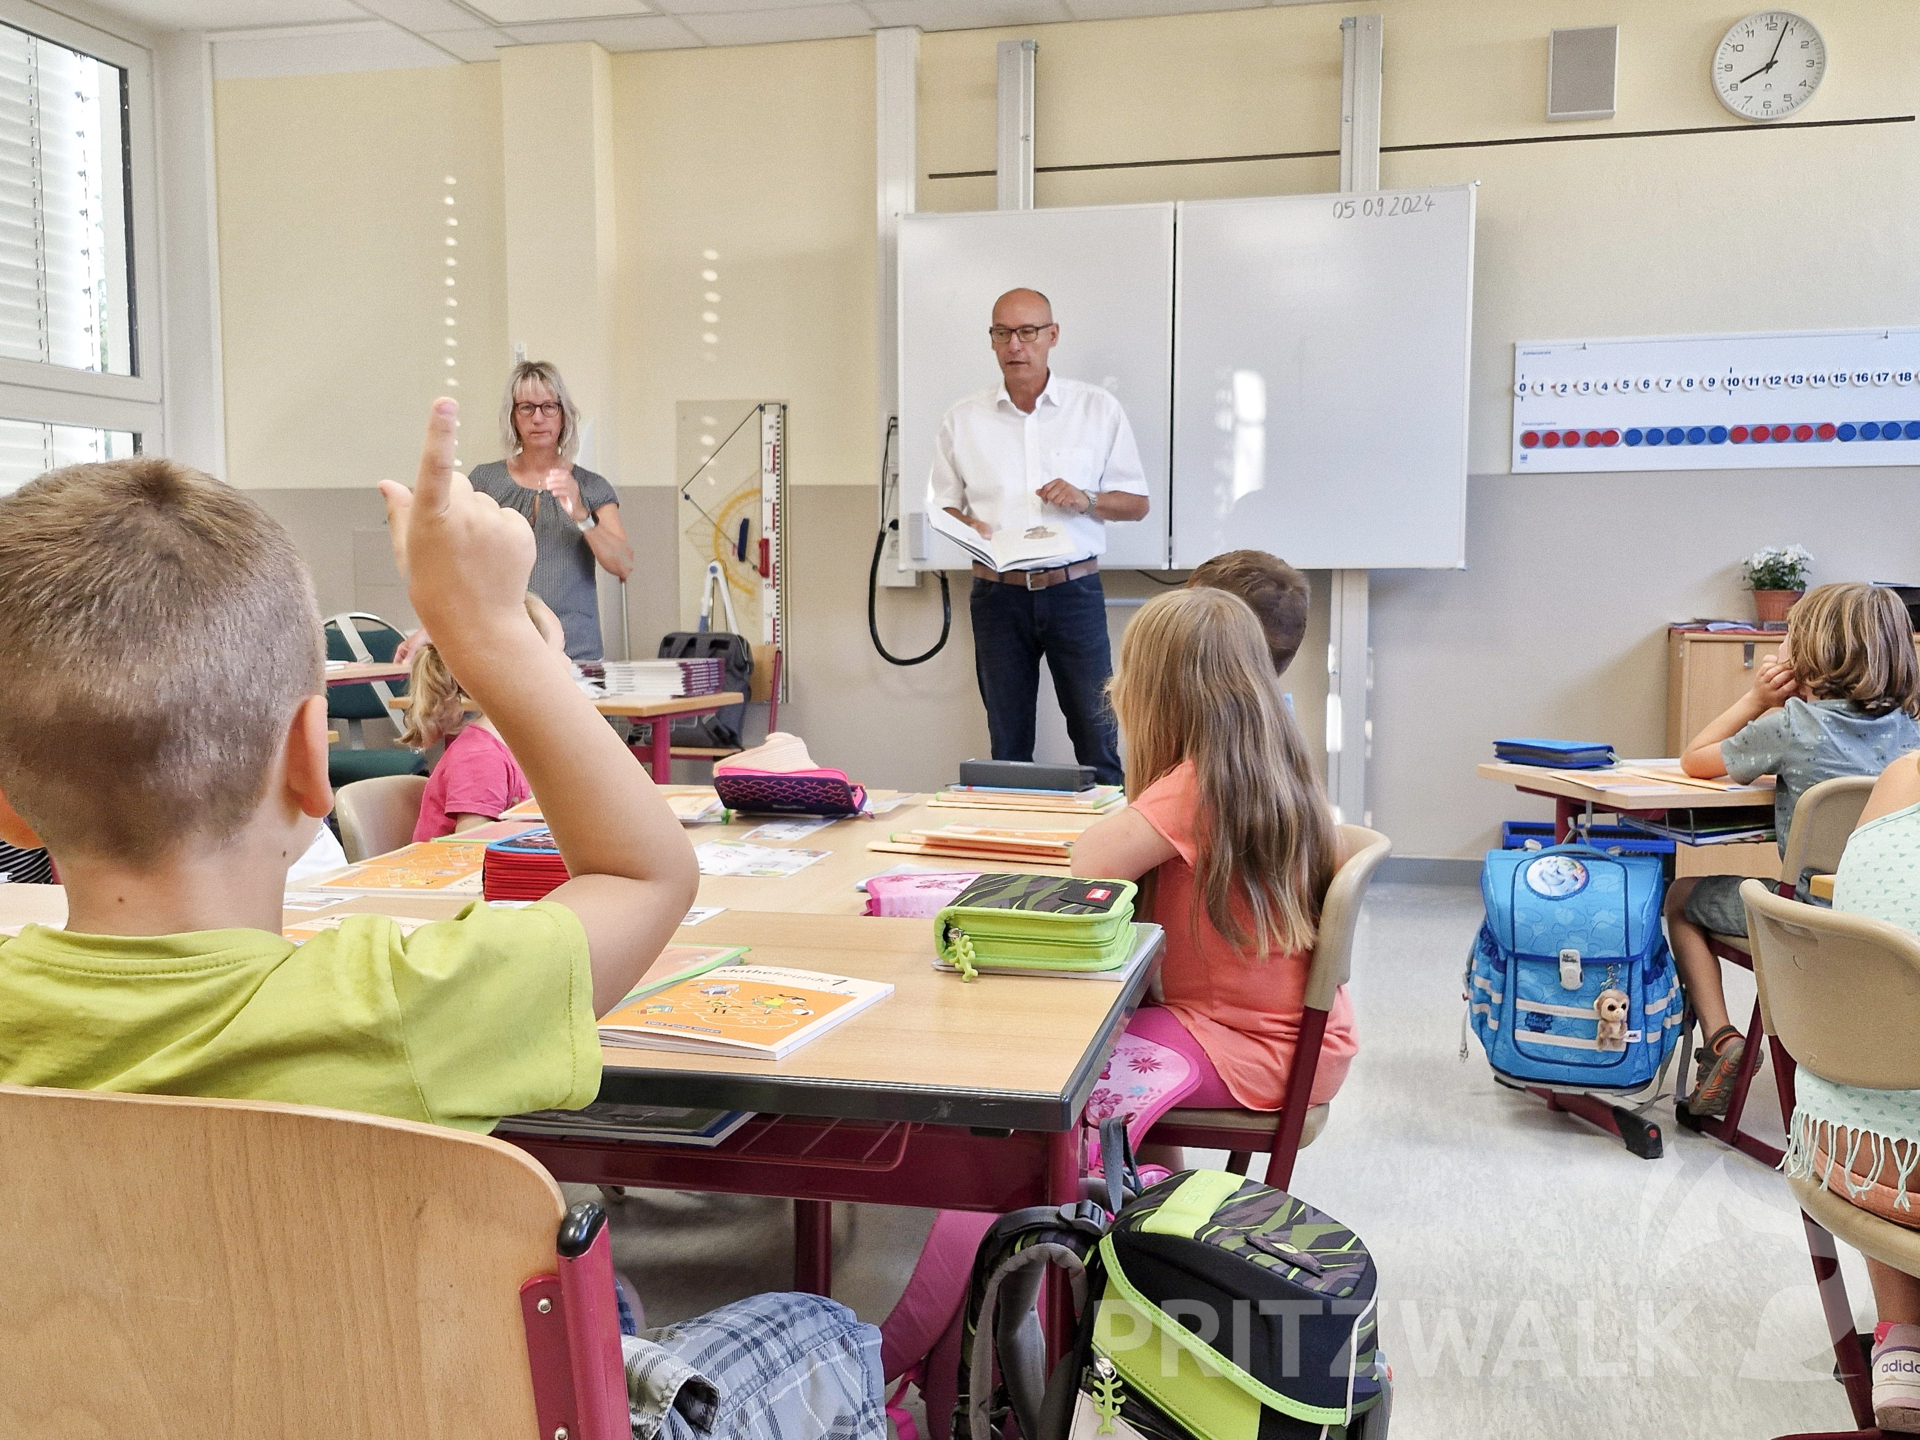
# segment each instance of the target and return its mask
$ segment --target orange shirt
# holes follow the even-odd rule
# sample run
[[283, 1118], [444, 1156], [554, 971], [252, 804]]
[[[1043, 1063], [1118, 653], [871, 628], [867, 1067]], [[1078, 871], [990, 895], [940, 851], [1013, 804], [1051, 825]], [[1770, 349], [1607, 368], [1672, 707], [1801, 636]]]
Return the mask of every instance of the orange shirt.
[[[1208, 918], [1195, 881], [1196, 831], [1200, 801], [1197, 774], [1191, 761], [1184, 761], [1130, 803], [1178, 852], [1155, 870], [1151, 919], [1165, 928], [1165, 948], [1161, 973], [1165, 1004], [1199, 1043], [1234, 1098], [1249, 1110], [1278, 1110], [1283, 1104], [1286, 1079], [1299, 1033], [1310, 955], [1298, 953], [1260, 957], [1232, 947]], [[1311, 1095], [1313, 1105], [1329, 1101], [1340, 1087], [1358, 1047], [1351, 1006], [1344, 987], [1340, 987], [1328, 1017]]]

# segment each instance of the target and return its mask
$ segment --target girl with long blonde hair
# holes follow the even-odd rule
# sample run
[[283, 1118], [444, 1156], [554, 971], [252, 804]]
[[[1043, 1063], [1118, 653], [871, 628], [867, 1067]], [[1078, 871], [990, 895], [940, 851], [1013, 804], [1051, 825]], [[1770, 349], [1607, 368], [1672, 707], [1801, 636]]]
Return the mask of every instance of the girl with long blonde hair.
[[[1305, 985], [1324, 893], [1341, 859], [1338, 832], [1309, 752], [1279, 689], [1261, 627], [1246, 603], [1225, 591], [1191, 588], [1160, 596], [1142, 608], [1123, 636], [1110, 694], [1126, 751], [1127, 809], [1090, 825], [1074, 845], [1073, 872], [1081, 876], [1141, 880], [1144, 916], [1164, 926], [1163, 1004], [1139, 1011], [1129, 1032], [1181, 1052], [1194, 1067], [1200, 1083], [1181, 1103], [1208, 1108], [1280, 1109], [1303, 1011]], [[1312, 1104], [1324, 1103], [1338, 1090], [1357, 1047], [1351, 1008], [1343, 989], [1330, 1012], [1313, 1085]]]
[[[531, 797], [530, 785], [501, 736], [484, 715], [468, 715], [466, 696], [432, 641], [428, 638], [412, 653], [409, 676], [410, 707], [400, 742], [423, 752], [444, 741], [447, 745], [430, 775], [413, 836], [414, 841], [430, 840], [497, 820], [507, 809]], [[564, 654], [566, 634], [556, 614], [531, 592], [525, 598], [528, 617], [550, 647]]]

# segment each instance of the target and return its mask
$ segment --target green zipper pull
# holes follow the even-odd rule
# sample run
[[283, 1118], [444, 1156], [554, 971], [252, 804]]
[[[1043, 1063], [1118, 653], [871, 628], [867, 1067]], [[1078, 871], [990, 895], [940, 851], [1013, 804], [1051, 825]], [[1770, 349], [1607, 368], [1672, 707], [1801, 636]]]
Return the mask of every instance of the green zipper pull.
[[963, 981], [973, 981], [978, 973], [973, 963], [975, 956], [974, 946], [970, 936], [965, 932], [949, 927], [949, 937], [953, 952], [952, 957], [953, 962], [961, 974]]
[[1092, 1402], [1099, 1419], [1096, 1434], [1108, 1434], [1115, 1432], [1114, 1420], [1121, 1414], [1124, 1399], [1115, 1365], [1102, 1355], [1094, 1360], [1095, 1377], [1092, 1382]]

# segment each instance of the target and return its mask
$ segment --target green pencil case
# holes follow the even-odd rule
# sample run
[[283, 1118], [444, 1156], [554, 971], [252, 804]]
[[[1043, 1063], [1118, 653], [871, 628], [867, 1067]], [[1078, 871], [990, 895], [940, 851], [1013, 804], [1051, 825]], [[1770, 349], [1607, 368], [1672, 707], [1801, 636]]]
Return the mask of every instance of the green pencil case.
[[937, 955], [971, 981], [982, 963], [1009, 970], [1095, 972], [1119, 968], [1134, 951], [1133, 903], [1138, 887], [1127, 881], [988, 872], [979, 876], [935, 917]]

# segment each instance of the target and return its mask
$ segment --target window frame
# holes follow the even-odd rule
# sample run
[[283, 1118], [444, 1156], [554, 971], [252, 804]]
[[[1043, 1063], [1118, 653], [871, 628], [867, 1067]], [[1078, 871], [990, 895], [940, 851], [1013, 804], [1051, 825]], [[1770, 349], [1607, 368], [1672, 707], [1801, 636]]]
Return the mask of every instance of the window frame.
[[152, 52], [143, 46], [27, 0], [0, 0], [0, 22], [123, 69], [127, 76], [128, 251], [132, 272], [132, 375], [113, 375], [0, 356], [0, 418], [134, 432], [146, 451], [164, 449], [159, 220]]

